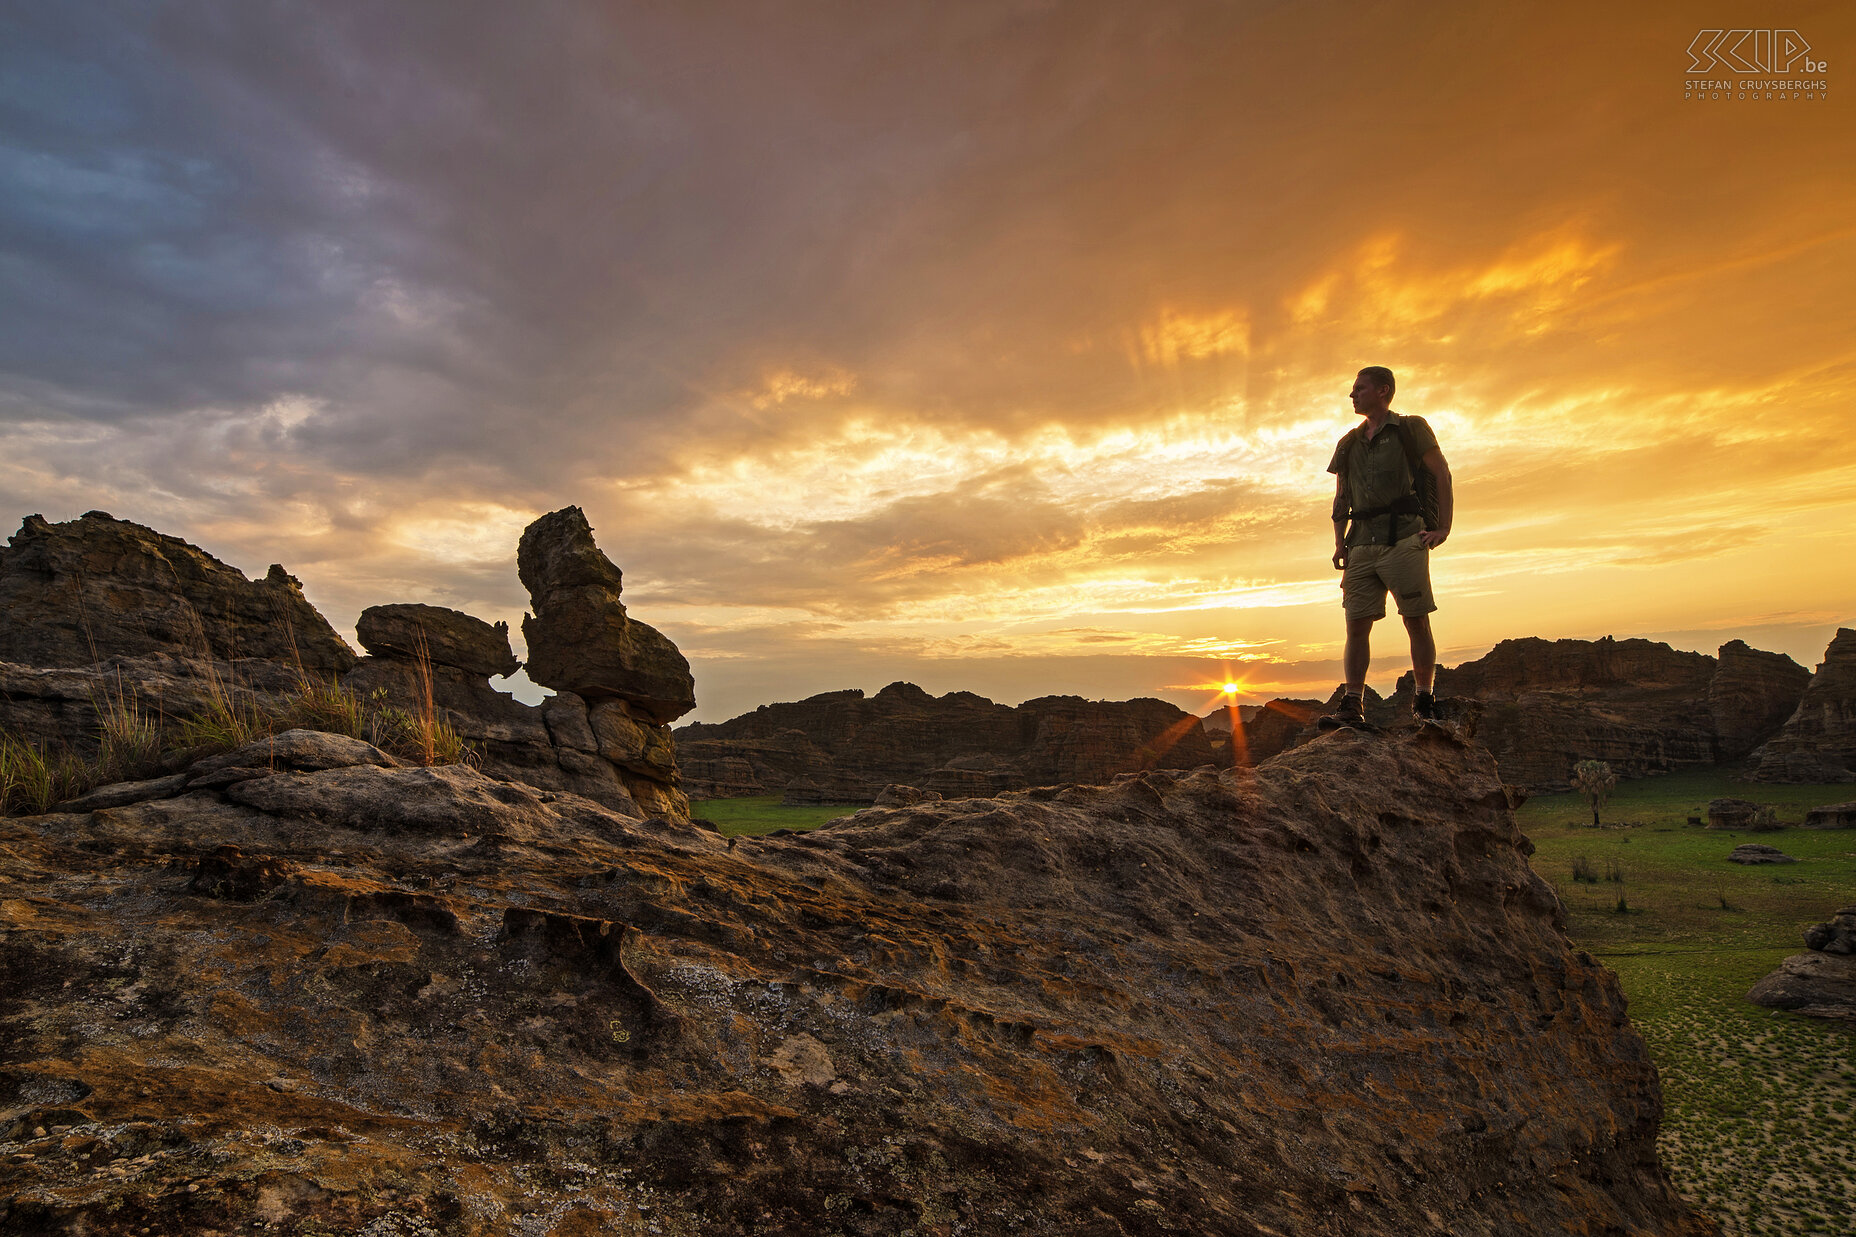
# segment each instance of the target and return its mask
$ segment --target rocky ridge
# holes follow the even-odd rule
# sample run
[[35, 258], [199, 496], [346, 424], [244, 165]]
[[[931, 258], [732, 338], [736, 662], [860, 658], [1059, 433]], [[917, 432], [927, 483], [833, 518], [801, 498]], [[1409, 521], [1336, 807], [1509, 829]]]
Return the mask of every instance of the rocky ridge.
[[1658, 1082], [1611, 973], [1566, 942], [1558, 900], [1528, 865], [1507, 792], [1487, 751], [1431, 727], [1393, 736], [1327, 735], [1253, 771], [1148, 771], [1099, 787], [1065, 787], [869, 810], [807, 835], [729, 841], [668, 817], [641, 818], [462, 767], [403, 768], [360, 743], [295, 736], [274, 756], [245, 751], [136, 802], [0, 823], [0, 1230], [40, 1233], [295, 1231], [478, 1234], [1131, 1234], [1374, 1236], [1417, 1232], [1707, 1234], [1657, 1165]]
[[[1462, 719], [1495, 754], [1508, 781], [1532, 792], [1568, 789], [1572, 766], [1582, 759], [1601, 759], [1626, 778], [1742, 760], [1774, 735], [1798, 707], [1811, 675], [1786, 656], [1752, 649], [1737, 639], [1722, 646], [1717, 658], [1642, 639], [1550, 640], [1531, 638], [1504, 640], [1482, 658], [1436, 671], [1435, 691], [1448, 712]], [[1410, 718], [1414, 680], [1407, 670], [1387, 701], [1368, 691], [1367, 720], [1386, 726]], [[1306, 716], [1308, 701], [1278, 701], [1286, 713]], [[1286, 739], [1291, 743], [1311, 741], [1319, 732], [1310, 724]], [[1267, 737], [1281, 742], [1285, 726], [1277, 724]], [[1323, 709], [1339, 704], [1339, 690]]]
[[893, 683], [867, 699], [860, 689], [826, 693], [802, 701], [769, 705], [720, 724], [695, 723], [676, 729], [677, 760], [690, 793], [700, 799], [780, 792], [791, 801], [869, 804], [889, 785], [913, 786], [949, 797], [986, 795], [1009, 789], [1076, 782], [1101, 783], [1121, 773], [1151, 768], [1187, 768], [1216, 763], [1217, 755], [1196, 717], [1160, 700], [1089, 701], [1073, 696], [1041, 697], [1013, 708], [964, 691], [935, 697], [912, 683]]
[[354, 666], [356, 654], [303, 596], [300, 581], [275, 564], [264, 579], [255, 582], [189, 543], [95, 510], [72, 521], [53, 525], [37, 515], [28, 516], [0, 553], [0, 662], [51, 668], [87, 667], [109, 657], [137, 658], [152, 655], [224, 661], [269, 660], [321, 674], [339, 674]]

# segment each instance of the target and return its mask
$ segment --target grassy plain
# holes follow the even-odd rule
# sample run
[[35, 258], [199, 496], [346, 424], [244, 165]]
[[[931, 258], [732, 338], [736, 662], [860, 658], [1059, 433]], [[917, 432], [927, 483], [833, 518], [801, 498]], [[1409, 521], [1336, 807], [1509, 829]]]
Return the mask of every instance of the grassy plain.
[[[1659, 1067], [1667, 1106], [1660, 1150], [1684, 1195], [1721, 1223], [1725, 1237], [1794, 1237], [1805, 1234], [1856, 1235], [1856, 1031], [1755, 1006], [1744, 1000], [1747, 989], [1801, 946], [1800, 932], [1856, 900], [1856, 831], [1723, 832], [1690, 825], [1713, 797], [1727, 795], [1774, 807], [1780, 821], [1799, 821], [1808, 807], [1856, 798], [1852, 786], [1769, 786], [1736, 782], [1731, 771], [1711, 770], [1620, 783], [1594, 829], [1589, 808], [1576, 794], [1544, 795], [1525, 803], [1516, 815], [1537, 848], [1532, 864], [1557, 890], [1568, 911], [1570, 937], [1619, 973], [1635, 1022]], [[730, 834], [817, 827], [853, 808], [783, 806], [776, 797], [699, 802], [694, 809]], [[1733, 847], [1749, 840], [1774, 845], [1798, 860], [1795, 864], [1749, 867], [1726, 862]], [[1575, 867], [1596, 879], [1574, 879]]]
[[761, 835], [781, 829], [811, 829], [856, 811], [855, 807], [839, 805], [783, 805], [778, 795], [757, 797], [698, 801], [692, 802], [692, 815], [711, 821], [726, 835]]
[[[1763, 1008], [1747, 1003], [1745, 992], [1785, 957], [1802, 950], [1801, 931], [1856, 900], [1856, 832], [1786, 828], [1777, 832], [1712, 831], [1686, 823], [1713, 797], [1727, 795], [1774, 807], [1780, 821], [1799, 821], [1808, 807], [1856, 798], [1856, 786], [1784, 787], [1734, 782], [1728, 771], [1711, 770], [1621, 783], [1595, 829], [1585, 801], [1573, 794], [1541, 796], [1522, 805], [1517, 818], [1537, 847], [1532, 866], [1557, 889], [1569, 912], [1569, 936], [1619, 973], [1636, 1024], [1660, 1070], [1667, 1107], [1660, 1150], [1683, 1194], [1721, 1223], [1725, 1237], [1791, 1237], [1796, 1234], [1856, 1235], [1856, 1031]], [[1748, 840], [1774, 845], [1798, 863], [1748, 867], [1726, 862], [1733, 847]], [[1575, 880], [1574, 869], [1591, 872], [1597, 880]]]

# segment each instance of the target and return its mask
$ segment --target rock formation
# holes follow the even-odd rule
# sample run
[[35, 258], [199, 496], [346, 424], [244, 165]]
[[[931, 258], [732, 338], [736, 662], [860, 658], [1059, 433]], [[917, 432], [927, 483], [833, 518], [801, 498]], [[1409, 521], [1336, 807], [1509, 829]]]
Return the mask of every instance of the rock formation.
[[1801, 1014], [1856, 1023], [1856, 905], [1841, 908], [1828, 922], [1810, 927], [1803, 933], [1807, 952], [1786, 958], [1777, 969], [1759, 981], [1748, 993], [1748, 1001], [1767, 1007], [1791, 1010]]
[[1719, 647], [1717, 667], [1708, 687], [1708, 710], [1715, 733], [1715, 758], [1718, 763], [1733, 763], [1746, 759], [1754, 750], [1777, 733], [1798, 706], [1812, 674], [1786, 655], [1753, 649], [1737, 638]]
[[1753, 843], [1737, 845], [1727, 858], [1728, 862], [1744, 865], [1788, 864], [1798, 862], [1795, 858], [1785, 854], [1775, 847], [1768, 845]]
[[[362, 613], [356, 630], [370, 655], [357, 660], [281, 567], [256, 584], [195, 546], [98, 513], [58, 526], [30, 516], [0, 558], [0, 649], [0, 726], [41, 744], [83, 751], [96, 749], [100, 706], [127, 700], [154, 717], [194, 718], [222, 706], [283, 712], [306, 687], [337, 683], [350, 698], [444, 721], [472, 748], [479, 767], [493, 777], [587, 796], [622, 814], [688, 815], [668, 728], [636, 714], [662, 711], [668, 666], [683, 666], [683, 695], [689, 697], [687, 665], [666, 638], [623, 613], [604, 628], [536, 624], [531, 654], [554, 666], [597, 661], [598, 648], [563, 649], [548, 640], [617, 632], [629, 651], [606, 659], [601, 698], [591, 703], [567, 690], [532, 708], [491, 687], [488, 678], [517, 670], [504, 623], [493, 625], [455, 610], [420, 604], [375, 605]], [[598, 600], [571, 582], [603, 564], [616, 608], [617, 571], [594, 544], [577, 509], [567, 508], [531, 525], [537, 611], [581, 615]], [[650, 649], [649, 664], [629, 681], [620, 662]], [[101, 606], [113, 617], [106, 624], [93, 617]]]
[[509, 676], [521, 668], [510, 647], [507, 623], [492, 624], [455, 610], [422, 604], [401, 603], [373, 606], [363, 611], [357, 622], [357, 636], [369, 654], [415, 660], [423, 655], [433, 664], [456, 668], [479, 677]]
[[917, 787], [951, 797], [986, 795], [1007, 789], [1072, 782], [1100, 783], [1120, 773], [1150, 768], [1188, 768], [1217, 763], [1217, 755], [1196, 717], [1160, 700], [1101, 702], [1070, 696], [1041, 697], [1012, 708], [963, 691], [935, 697], [910, 683], [893, 683], [868, 699], [861, 690], [826, 693], [797, 702], [769, 705], [720, 724], [692, 724], [676, 730], [677, 760], [690, 793], [699, 799], [782, 792], [790, 802], [869, 804], [890, 784]]
[[1220, 750], [1221, 764], [1250, 765], [1259, 764], [1302, 741], [1302, 734], [1323, 710], [1321, 701], [1276, 697], [1259, 706], [1240, 706], [1235, 710], [1237, 725], [1234, 732], [1231, 709], [1219, 708], [1204, 719], [1204, 724], [1216, 747], [1228, 747], [1228, 752]]
[[300, 583], [277, 564], [257, 582], [192, 545], [94, 510], [75, 520], [53, 525], [38, 515], [28, 516], [0, 554], [0, 662], [52, 668], [84, 667], [109, 658], [163, 654], [194, 659], [261, 659], [295, 665], [316, 674], [340, 674], [353, 665], [356, 655], [304, 597]]
[[694, 685], [688, 664], [672, 642], [650, 626], [630, 618], [620, 600], [622, 574], [596, 546], [587, 519], [578, 507], [568, 507], [537, 519], [523, 533], [518, 550], [518, 574], [531, 595], [533, 614], [524, 617], [523, 630], [528, 647], [528, 675], [535, 683], [593, 701], [611, 698], [626, 702], [628, 715], [648, 724], [668, 724], [695, 707]]
[[1732, 797], [1717, 797], [1709, 801], [1706, 808], [1707, 828], [1715, 830], [1743, 830], [1752, 828], [1761, 806], [1751, 801]]
[[364, 748], [301, 744], [275, 769], [240, 753], [240, 778], [111, 808], [0, 822], [0, 1231], [40, 1233], [306, 1232], [492, 1234], [1204, 1234], [1374, 1237], [1422, 1233], [1705, 1235], [1656, 1162], [1659, 1085], [1613, 974], [1565, 940], [1558, 900], [1532, 871], [1492, 757], [1433, 729], [1411, 736], [1329, 735], [1245, 773], [1159, 771], [1081, 786], [867, 811], [806, 836], [726, 840], [675, 820], [627, 818], [583, 798], [491, 779], [468, 767], [394, 768]]
[[[1437, 696], [1472, 703], [1479, 714], [1475, 734], [1496, 753], [1508, 780], [1530, 790], [1565, 790], [1574, 764], [1583, 759], [1603, 760], [1623, 779], [1740, 759], [1772, 734], [1802, 685], [1802, 668], [1780, 655], [1753, 650], [1736, 640], [1722, 647], [1719, 659], [1641, 639], [1591, 641], [1529, 638], [1503, 641], [1482, 658], [1436, 671]], [[1413, 677], [1406, 671], [1392, 699], [1393, 716], [1409, 717]]]
[[1815, 829], [1833, 829], [1856, 828], [1856, 801], [1818, 806], [1808, 810], [1803, 821], [1804, 827]]
[[1759, 750], [1753, 778], [1760, 781], [1798, 783], [1856, 781], [1856, 630], [1841, 628], [1835, 634], [1796, 708], [1777, 735]]

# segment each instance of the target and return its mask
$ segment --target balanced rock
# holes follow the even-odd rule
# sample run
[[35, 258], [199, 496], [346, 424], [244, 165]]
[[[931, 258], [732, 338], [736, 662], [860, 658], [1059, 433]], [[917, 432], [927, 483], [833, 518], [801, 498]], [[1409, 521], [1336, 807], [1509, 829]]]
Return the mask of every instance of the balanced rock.
[[1762, 844], [1749, 843], [1738, 845], [1728, 857], [1729, 862], [1745, 865], [1786, 864], [1797, 862], [1795, 858], [1785, 854], [1775, 847]]
[[537, 519], [522, 534], [518, 550], [518, 572], [530, 594], [533, 613], [524, 617], [523, 630], [528, 649], [527, 673], [535, 683], [587, 699], [616, 698], [628, 702], [650, 723], [667, 724], [695, 707], [694, 686], [688, 663], [673, 643], [653, 628], [630, 618], [620, 600], [622, 574], [594, 542], [590, 525], [579, 507], [568, 507]]
[[510, 647], [507, 623], [492, 624], [454, 609], [414, 603], [397, 603], [370, 607], [362, 612], [357, 623], [357, 634], [365, 650], [375, 655], [417, 659], [422, 653], [434, 664], [449, 666], [486, 677], [512, 675], [520, 666]]
[[1783, 728], [1756, 753], [1757, 764], [1752, 775], [1758, 781], [1792, 783], [1856, 781], [1856, 630], [1839, 628], [1797, 706]]
[[28, 516], [0, 553], [0, 661], [59, 668], [87, 666], [113, 656], [173, 655], [196, 660], [268, 659], [324, 675], [344, 673], [355, 662], [355, 654], [303, 595], [300, 582], [275, 564], [263, 580], [253, 581], [194, 545], [94, 510], [75, 520], [53, 525], [38, 515]]
[[1808, 952], [1787, 957], [1778, 968], [1759, 981], [1747, 994], [1751, 1002], [1767, 1007], [1791, 1010], [1801, 1014], [1856, 1023], [1856, 905], [1839, 909], [1829, 922], [1807, 928], [1803, 935]]
[[1713, 1230], [1680, 1199], [1658, 1162], [1659, 1081], [1613, 973], [1567, 942], [1559, 900], [1534, 872], [1491, 756], [1429, 728], [1409, 736], [1328, 735], [1241, 777], [1209, 769], [1133, 774], [1111, 784], [869, 810], [808, 835], [729, 840], [679, 822], [623, 817], [580, 797], [492, 779], [465, 766], [291, 771], [94, 813], [8, 819], [0, 863], [2, 1229], [23, 1233], [236, 1232], [663, 1234], [1222, 1234], [1605, 1233], [1697, 1237]]

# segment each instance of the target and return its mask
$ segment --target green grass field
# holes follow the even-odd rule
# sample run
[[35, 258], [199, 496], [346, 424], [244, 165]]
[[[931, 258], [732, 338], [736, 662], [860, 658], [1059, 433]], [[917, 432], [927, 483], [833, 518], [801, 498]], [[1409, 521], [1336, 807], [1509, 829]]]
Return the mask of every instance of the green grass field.
[[[1711, 770], [1622, 783], [1600, 815], [1606, 827], [1592, 828], [1590, 808], [1575, 794], [1540, 796], [1525, 803], [1516, 815], [1537, 848], [1532, 864], [1557, 890], [1568, 911], [1570, 937], [1619, 973], [1635, 1022], [1660, 1070], [1667, 1108], [1661, 1141], [1663, 1158], [1685, 1196], [1721, 1223], [1725, 1237], [1791, 1237], [1802, 1234], [1856, 1235], [1856, 1032], [1751, 1005], [1744, 992], [1785, 957], [1802, 950], [1801, 931], [1856, 900], [1856, 831], [1718, 832], [1687, 824], [1714, 797], [1728, 795], [1775, 807], [1780, 820], [1798, 821], [1808, 807], [1856, 798], [1856, 786], [1767, 786], [1734, 782], [1729, 771]], [[698, 802], [693, 809], [731, 834], [815, 827], [854, 809], [838, 807], [789, 807], [765, 798]], [[1799, 863], [1745, 868], [1725, 861], [1735, 846], [1750, 840], [1776, 845]], [[1574, 880], [1575, 864], [1597, 880]]]
[[[1720, 1222], [1726, 1235], [1856, 1234], [1856, 1126], [1856, 1034], [1842, 1027], [1754, 1006], [1745, 1000], [1746, 990], [1788, 955], [1802, 951], [1801, 930], [1856, 902], [1856, 831], [1720, 832], [1689, 825], [1712, 797], [1728, 795], [1775, 807], [1780, 820], [1800, 820], [1806, 807], [1856, 798], [1856, 786], [1786, 787], [1738, 783], [1720, 770], [1624, 782], [1600, 816], [1610, 827], [1593, 829], [1585, 801], [1570, 793], [1530, 799], [1516, 815], [1537, 847], [1532, 864], [1558, 891], [1568, 910], [1570, 936], [1620, 974], [1634, 1021], [1660, 1069], [1666, 1104], [1661, 1153], [1684, 1195]], [[1747, 868], [1725, 861], [1734, 846], [1751, 840], [1774, 845], [1800, 862]], [[1575, 864], [1597, 876], [1597, 881], [1574, 880]]]
[[724, 835], [761, 835], [780, 829], [811, 829], [856, 811], [855, 807], [839, 805], [821, 806], [784, 806], [777, 795], [759, 797], [698, 801], [692, 802], [692, 815], [713, 822]]

